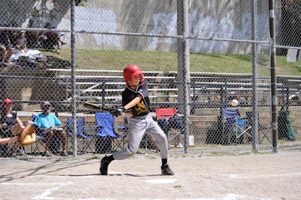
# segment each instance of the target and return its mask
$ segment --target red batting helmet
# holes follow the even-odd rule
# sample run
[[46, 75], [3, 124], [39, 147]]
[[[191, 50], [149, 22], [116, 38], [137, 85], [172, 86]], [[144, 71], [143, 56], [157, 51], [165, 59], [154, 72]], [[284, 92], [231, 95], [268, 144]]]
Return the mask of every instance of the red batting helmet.
[[127, 84], [129, 84], [130, 78], [136, 76], [138, 76], [138, 74], [140, 78], [140, 82], [139, 86], [140, 85], [144, 84], [144, 75], [142, 71], [140, 70], [138, 66], [134, 65], [130, 65], [128, 66], [123, 70], [123, 74], [124, 80], [126, 83]]

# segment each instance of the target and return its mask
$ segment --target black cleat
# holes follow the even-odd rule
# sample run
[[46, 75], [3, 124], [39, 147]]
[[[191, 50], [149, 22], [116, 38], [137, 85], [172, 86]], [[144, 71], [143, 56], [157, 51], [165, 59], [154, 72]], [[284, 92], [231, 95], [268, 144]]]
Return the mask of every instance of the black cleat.
[[165, 166], [161, 166], [161, 174], [164, 175], [174, 175], [174, 172], [170, 169], [168, 164], [163, 165]]
[[101, 175], [107, 175], [108, 173], [108, 167], [110, 163], [107, 158], [109, 157], [106, 156], [104, 157], [103, 157], [100, 163], [100, 171]]

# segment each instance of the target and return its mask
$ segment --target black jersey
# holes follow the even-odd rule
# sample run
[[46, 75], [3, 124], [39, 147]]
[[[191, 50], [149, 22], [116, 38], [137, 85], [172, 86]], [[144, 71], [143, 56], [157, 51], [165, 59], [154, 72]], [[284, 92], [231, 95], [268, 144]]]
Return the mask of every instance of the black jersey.
[[122, 93], [122, 105], [125, 106], [135, 98], [136, 98], [138, 94], [142, 94], [142, 98], [140, 102], [136, 105], [130, 109], [133, 113], [133, 117], [147, 115], [150, 111], [149, 103], [150, 103], [148, 95], [148, 86], [146, 80], [145, 83], [142, 85], [136, 88], [136, 90], [132, 90], [131, 88], [127, 87], [126, 88]]

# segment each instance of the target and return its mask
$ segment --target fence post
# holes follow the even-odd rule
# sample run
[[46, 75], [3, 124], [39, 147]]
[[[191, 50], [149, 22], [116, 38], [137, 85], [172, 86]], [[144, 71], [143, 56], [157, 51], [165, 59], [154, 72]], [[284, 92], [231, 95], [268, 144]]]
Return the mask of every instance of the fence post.
[[272, 125], [272, 140], [273, 152], [277, 153], [278, 151], [278, 144], [277, 121], [277, 103], [276, 88], [277, 84], [276, 79], [276, 57], [275, 36], [275, 19], [274, 6], [274, 2], [273, 0], [269, 0], [269, 19], [270, 39], [270, 61], [271, 81], [271, 105]]
[[72, 107], [71, 105], [72, 113], [72, 124], [73, 142], [73, 156], [77, 156], [77, 137], [76, 114], [76, 83], [75, 58], [75, 35], [74, 31], [75, 21], [75, 0], [71, 0], [70, 3], [71, 1], [71, 78], [72, 86], [71, 84], [72, 92]]
[[185, 123], [184, 124], [184, 152], [188, 154], [189, 138], [189, 123], [188, 119], [190, 111], [189, 107], [190, 103], [189, 85], [190, 81], [189, 56], [189, 39], [187, 38], [189, 34], [188, 13], [188, 0], [177, 0], [177, 34], [182, 36], [182, 38], [177, 40], [178, 56], [177, 54], [178, 62], [178, 82], [181, 83], [177, 86], [179, 87], [178, 94], [179, 98], [178, 102], [180, 103], [179, 112], [184, 114]]
[[[258, 88], [257, 82], [257, 78], [258, 58], [257, 54], [258, 48], [257, 42], [253, 42], [252, 45], [252, 95], [252, 115], [253, 120], [252, 129], [252, 136], [253, 151], [257, 151], [258, 149], [258, 103], [257, 86]], [[253, 10], [252, 11], [252, 39], [253, 41], [257, 41], [258, 37], [257, 30], [257, 0], [253, 0], [252, 5]]]

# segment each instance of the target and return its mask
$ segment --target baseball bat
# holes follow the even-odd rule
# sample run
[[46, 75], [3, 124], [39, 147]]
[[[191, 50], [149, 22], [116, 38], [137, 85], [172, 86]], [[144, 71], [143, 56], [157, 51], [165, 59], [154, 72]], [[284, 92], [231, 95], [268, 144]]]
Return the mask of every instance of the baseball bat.
[[84, 107], [89, 108], [100, 111], [106, 111], [110, 112], [114, 109], [101, 108], [103, 107], [100, 105], [99, 105], [89, 102], [85, 102], [83, 105]]

